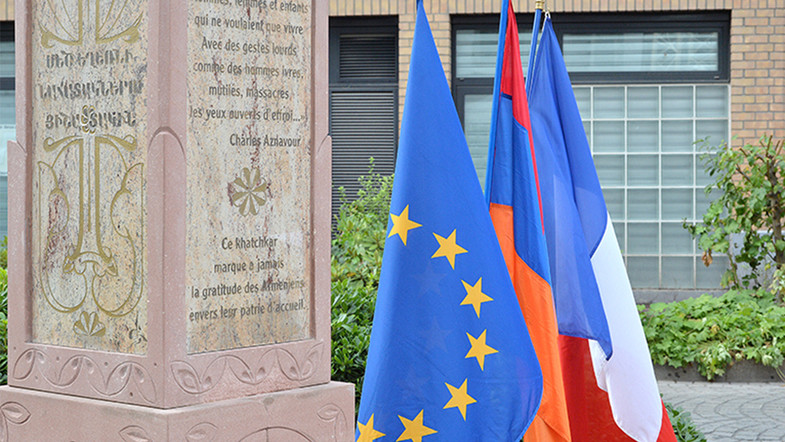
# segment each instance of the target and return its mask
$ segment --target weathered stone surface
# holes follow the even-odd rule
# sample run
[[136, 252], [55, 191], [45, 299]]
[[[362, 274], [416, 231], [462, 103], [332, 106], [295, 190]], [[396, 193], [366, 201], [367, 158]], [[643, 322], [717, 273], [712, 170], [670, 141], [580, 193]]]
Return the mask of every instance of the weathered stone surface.
[[32, 170], [32, 192], [33, 340], [38, 343], [126, 353], [144, 354], [147, 349], [146, 197], [147, 63], [147, 1], [136, 2], [71, 0], [56, 2], [36, 0], [32, 8]]
[[300, 340], [310, 336], [312, 308], [311, 291], [311, 148], [311, 3], [307, 1], [283, 2], [256, 1], [217, 3], [188, 2], [188, 57], [186, 82], [188, 89], [187, 214], [186, 271], [188, 351], [194, 353]]
[[[306, 1], [144, 0], [16, 0], [17, 140], [9, 143], [9, 264], [8, 387], [0, 387], [0, 414], [22, 421], [16, 393], [48, 392], [57, 395], [61, 409], [76, 412], [86, 398], [103, 402], [102, 411], [127, 405], [166, 411], [215, 402], [216, 414], [235, 399], [328, 384], [330, 375], [330, 142], [327, 120], [327, 3]], [[196, 60], [254, 64], [270, 68], [246, 73], [197, 73]], [[352, 391], [337, 389], [342, 398], [340, 413], [352, 415]], [[244, 44], [286, 48], [267, 55]], [[312, 406], [309, 394], [298, 395], [304, 408]], [[261, 37], [249, 19], [267, 27]], [[272, 436], [267, 427], [257, 427], [261, 435]], [[208, 15], [207, 25], [195, 16]], [[99, 427], [109, 420], [94, 419]]]

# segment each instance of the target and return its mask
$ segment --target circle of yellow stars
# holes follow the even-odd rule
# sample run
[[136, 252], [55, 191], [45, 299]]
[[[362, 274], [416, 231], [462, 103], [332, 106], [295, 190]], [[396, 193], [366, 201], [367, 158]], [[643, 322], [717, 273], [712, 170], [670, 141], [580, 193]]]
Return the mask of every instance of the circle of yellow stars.
[[[404, 426], [404, 430], [396, 441], [404, 441], [421, 442], [425, 436], [435, 434], [439, 431], [424, 425], [424, 408], [412, 420], [400, 415], [399, 419]], [[435, 259], [443, 257], [448, 261], [452, 269], [455, 269], [456, 256], [469, 252], [457, 243], [457, 228], [446, 237], [432, 233], [439, 246], [431, 258]], [[464, 420], [466, 420], [467, 406], [478, 402], [468, 394], [468, 379], [464, 379], [461, 385], [457, 387], [445, 382], [451, 397], [442, 409], [457, 408]], [[467, 333], [470, 348], [465, 357], [466, 359], [475, 358], [481, 371], [484, 371], [485, 357], [499, 352], [486, 343], [487, 328], [479, 336], [475, 337]], [[389, 233], [388, 238], [398, 235], [404, 246], [407, 246], [408, 235], [409, 231], [423, 226], [409, 218], [409, 204], [398, 215], [391, 213], [392, 226]], [[494, 300], [482, 291], [482, 276], [473, 284], [461, 280], [467, 294], [460, 304], [462, 306], [472, 306], [479, 320], [482, 304]], [[374, 428], [374, 413], [370, 417], [365, 424], [358, 422], [358, 429], [359, 433], [358, 442], [370, 442], [387, 435]]]

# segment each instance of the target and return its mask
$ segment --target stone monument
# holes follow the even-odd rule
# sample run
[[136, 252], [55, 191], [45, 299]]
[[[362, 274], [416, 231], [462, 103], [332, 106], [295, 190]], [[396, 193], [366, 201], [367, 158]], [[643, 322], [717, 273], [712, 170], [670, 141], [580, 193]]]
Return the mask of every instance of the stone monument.
[[330, 142], [327, 125], [327, 1], [320, 0], [16, 0], [17, 101], [17, 141], [9, 144], [9, 386], [0, 389], [0, 440], [313, 441], [353, 439], [353, 386], [330, 381]]

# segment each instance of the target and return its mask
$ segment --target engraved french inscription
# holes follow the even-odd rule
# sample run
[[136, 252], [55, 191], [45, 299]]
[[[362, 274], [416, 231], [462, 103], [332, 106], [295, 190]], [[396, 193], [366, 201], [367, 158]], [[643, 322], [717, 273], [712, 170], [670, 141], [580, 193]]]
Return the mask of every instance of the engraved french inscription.
[[34, 0], [32, 10], [32, 106], [33, 112], [32, 181], [33, 340], [38, 343], [125, 353], [144, 354], [147, 350], [146, 228], [145, 181], [147, 97], [147, 0]]
[[311, 122], [311, 1], [249, 0], [188, 0], [187, 131], [187, 209], [186, 264], [187, 352], [196, 353], [302, 340], [311, 335]]

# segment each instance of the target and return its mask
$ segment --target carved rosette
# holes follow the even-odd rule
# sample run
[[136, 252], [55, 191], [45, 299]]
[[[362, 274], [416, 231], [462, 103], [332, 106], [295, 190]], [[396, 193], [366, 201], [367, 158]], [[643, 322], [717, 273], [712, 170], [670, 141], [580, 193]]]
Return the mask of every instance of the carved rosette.
[[242, 216], [254, 216], [260, 213], [259, 208], [265, 204], [267, 200], [266, 193], [268, 189], [268, 184], [266, 180], [261, 177], [260, 170], [256, 167], [249, 168], [243, 168], [239, 176], [230, 183], [232, 191], [231, 201], [232, 205], [237, 207]]

